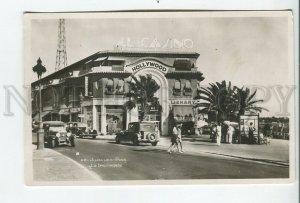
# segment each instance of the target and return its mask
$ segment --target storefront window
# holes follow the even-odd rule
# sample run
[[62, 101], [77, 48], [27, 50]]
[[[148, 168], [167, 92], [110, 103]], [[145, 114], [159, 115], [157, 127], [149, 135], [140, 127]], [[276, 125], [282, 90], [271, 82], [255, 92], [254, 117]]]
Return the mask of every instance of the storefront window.
[[124, 111], [122, 106], [106, 106], [106, 128], [107, 132], [111, 134], [112, 133], [118, 132], [121, 130], [125, 129], [125, 116]]
[[92, 128], [93, 126], [93, 118], [92, 107], [86, 107], [86, 122], [89, 128]]

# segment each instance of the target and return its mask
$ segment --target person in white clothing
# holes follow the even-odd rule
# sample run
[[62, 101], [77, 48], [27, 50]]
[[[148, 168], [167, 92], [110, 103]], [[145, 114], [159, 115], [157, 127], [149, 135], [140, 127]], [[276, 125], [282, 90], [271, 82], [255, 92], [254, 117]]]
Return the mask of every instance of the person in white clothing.
[[228, 143], [231, 144], [232, 142], [233, 135], [234, 131], [234, 128], [230, 125], [228, 125], [227, 134], [228, 139]]
[[222, 130], [222, 128], [219, 122], [216, 127], [216, 135], [217, 145], [220, 146], [221, 142]]

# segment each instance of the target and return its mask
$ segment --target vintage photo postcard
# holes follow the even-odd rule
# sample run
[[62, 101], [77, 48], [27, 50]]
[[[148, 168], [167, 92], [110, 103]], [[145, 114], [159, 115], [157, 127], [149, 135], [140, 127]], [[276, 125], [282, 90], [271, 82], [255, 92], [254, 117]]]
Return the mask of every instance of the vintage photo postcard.
[[283, 11], [177, 12], [109, 12], [87, 13], [24, 13], [24, 65], [25, 85], [29, 88], [31, 103], [30, 112], [25, 115], [24, 147], [25, 151], [25, 181], [27, 185], [90, 185], [177, 184], [280, 183], [294, 182], [295, 174], [295, 94], [293, 47], [293, 15], [291, 11]]

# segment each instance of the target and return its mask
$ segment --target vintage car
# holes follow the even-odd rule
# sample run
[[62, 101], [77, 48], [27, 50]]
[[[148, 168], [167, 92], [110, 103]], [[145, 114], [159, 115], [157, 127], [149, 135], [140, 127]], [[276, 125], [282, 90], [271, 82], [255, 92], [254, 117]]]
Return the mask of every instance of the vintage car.
[[86, 123], [78, 122], [69, 122], [67, 126], [67, 128], [73, 133], [71, 134], [75, 134], [75, 136], [80, 138], [89, 137], [95, 139], [97, 135], [97, 131], [93, 129], [90, 129]]
[[52, 148], [62, 145], [66, 145], [70, 144], [73, 148], [75, 145], [75, 138], [71, 133], [66, 131], [65, 124], [64, 122], [58, 121], [45, 121], [47, 122], [43, 122], [44, 136], [44, 140], [45, 146]]
[[130, 141], [135, 145], [139, 145], [139, 143], [150, 143], [154, 146], [156, 146], [158, 142], [160, 137], [157, 122], [149, 122], [143, 121], [145, 122], [132, 122], [128, 124], [128, 130], [118, 132], [116, 135], [116, 143], [120, 143], [122, 141]]

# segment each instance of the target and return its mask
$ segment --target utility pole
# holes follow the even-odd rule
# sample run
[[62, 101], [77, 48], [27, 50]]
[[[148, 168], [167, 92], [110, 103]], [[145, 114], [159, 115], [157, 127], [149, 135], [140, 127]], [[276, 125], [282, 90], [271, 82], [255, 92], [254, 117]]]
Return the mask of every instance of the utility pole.
[[58, 26], [58, 36], [57, 47], [56, 60], [55, 71], [57, 71], [67, 66], [67, 57], [66, 44], [65, 27], [65, 19], [59, 19]]
[[37, 149], [39, 150], [43, 150], [44, 148], [44, 132], [42, 124], [42, 115], [41, 117], [42, 111], [42, 99], [41, 86], [41, 82], [42, 74], [46, 72], [46, 68], [42, 65], [42, 60], [39, 58], [38, 57], [37, 64], [32, 68], [35, 73], [37, 73], [39, 86], [39, 128], [37, 136]]

